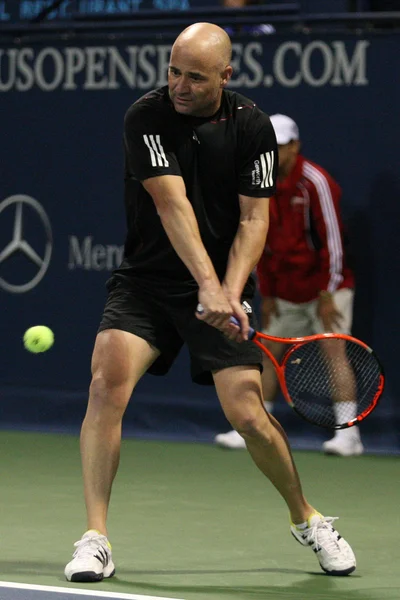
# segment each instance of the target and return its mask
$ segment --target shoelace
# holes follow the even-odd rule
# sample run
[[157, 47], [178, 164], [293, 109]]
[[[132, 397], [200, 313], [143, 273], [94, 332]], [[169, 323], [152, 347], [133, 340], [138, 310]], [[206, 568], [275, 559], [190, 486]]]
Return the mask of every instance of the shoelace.
[[91, 557], [95, 554], [99, 546], [109, 551], [106, 540], [105, 536], [95, 536], [91, 537], [84, 537], [73, 544], [76, 549], [74, 552], [73, 557], [75, 557], [79, 554], [81, 558]]
[[339, 518], [337, 517], [324, 517], [324, 519], [319, 521], [314, 525], [304, 531], [303, 533], [307, 542], [315, 547], [316, 551], [322, 548], [330, 555], [335, 554], [340, 549], [339, 546], [336, 532], [333, 530], [332, 523]]

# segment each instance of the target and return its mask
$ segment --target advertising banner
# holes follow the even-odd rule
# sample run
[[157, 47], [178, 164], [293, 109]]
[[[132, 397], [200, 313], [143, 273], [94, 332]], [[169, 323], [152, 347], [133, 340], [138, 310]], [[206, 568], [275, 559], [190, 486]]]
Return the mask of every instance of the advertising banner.
[[[7, 399], [9, 419], [18, 419], [21, 403], [48, 398], [47, 412], [53, 401], [66, 420], [76, 422], [84, 409], [90, 377], [90, 357], [105, 298], [105, 282], [122, 258], [125, 231], [122, 136], [124, 114], [130, 105], [147, 91], [166, 84], [171, 44], [164, 41], [102, 38], [0, 44], [0, 107], [1, 123], [0, 170], [0, 325], [3, 343], [0, 365], [0, 395]], [[399, 330], [400, 256], [400, 166], [398, 156], [400, 85], [398, 76], [399, 36], [342, 34], [337, 36], [272, 36], [234, 39], [232, 89], [247, 95], [269, 114], [279, 112], [293, 117], [299, 125], [304, 154], [327, 169], [338, 180], [343, 190], [343, 210], [351, 235], [352, 251], [357, 279], [354, 333], [372, 345], [383, 360], [389, 378], [385, 398], [374, 419], [392, 417], [390, 429], [394, 437], [395, 420], [399, 421], [400, 377], [396, 362], [400, 344], [395, 332]], [[143, 393], [157, 395], [159, 390], [169, 390], [167, 403], [188, 402], [193, 395], [213, 406], [216, 419], [222, 419], [212, 391], [192, 386], [186, 369], [187, 357], [183, 352], [179, 364], [164, 381], [147, 376], [141, 387]], [[35, 356], [24, 351], [21, 340], [24, 330], [34, 324], [46, 324], [55, 331], [55, 345], [47, 354]]]

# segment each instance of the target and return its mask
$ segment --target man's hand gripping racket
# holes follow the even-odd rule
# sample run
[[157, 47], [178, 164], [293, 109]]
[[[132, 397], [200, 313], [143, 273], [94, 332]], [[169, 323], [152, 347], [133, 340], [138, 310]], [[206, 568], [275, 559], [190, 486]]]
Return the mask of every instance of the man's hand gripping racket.
[[[251, 328], [249, 337], [265, 354], [274, 365], [283, 395], [291, 407], [304, 419], [316, 425], [331, 429], [344, 429], [357, 424], [367, 417], [374, 409], [383, 393], [385, 379], [382, 365], [373, 350], [363, 342], [349, 335], [329, 333], [297, 338], [279, 338], [266, 335]], [[279, 362], [267, 347], [263, 344], [263, 340], [288, 344], [288, 348]], [[230, 321], [239, 327], [239, 321], [233, 316]]]

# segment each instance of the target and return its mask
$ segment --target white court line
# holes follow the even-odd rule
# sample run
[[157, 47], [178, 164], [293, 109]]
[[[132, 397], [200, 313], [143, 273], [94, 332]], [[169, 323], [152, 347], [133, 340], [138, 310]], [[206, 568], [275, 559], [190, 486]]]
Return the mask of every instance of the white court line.
[[95, 591], [92, 590], [62, 587], [35, 585], [0, 581], [0, 587], [7, 588], [32, 590], [32, 591], [55, 592], [67, 594], [92, 596], [94, 598], [115, 598], [119, 600], [182, 600], [182, 599], [151, 596], [137, 595], [127, 594], [123, 593]]

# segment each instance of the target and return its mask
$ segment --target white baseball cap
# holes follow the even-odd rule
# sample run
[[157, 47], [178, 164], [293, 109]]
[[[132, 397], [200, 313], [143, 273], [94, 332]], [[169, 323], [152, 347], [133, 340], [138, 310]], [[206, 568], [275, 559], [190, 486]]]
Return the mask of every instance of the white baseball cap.
[[282, 114], [275, 114], [270, 116], [270, 120], [273, 126], [276, 136], [278, 145], [283, 145], [287, 144], [293, 140], [299, 140], [299, 130], [297, 125], [294, 120], [287, 116]]

